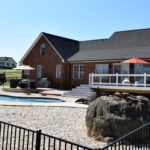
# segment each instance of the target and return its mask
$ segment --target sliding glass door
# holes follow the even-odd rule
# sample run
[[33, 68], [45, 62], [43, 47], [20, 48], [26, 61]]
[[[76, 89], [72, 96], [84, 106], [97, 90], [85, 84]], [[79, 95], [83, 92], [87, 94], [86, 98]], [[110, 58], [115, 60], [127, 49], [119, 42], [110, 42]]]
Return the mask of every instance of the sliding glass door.
[[[114, 63], [113, 66], [113, 74], [117, 74], [115, 73], [122, 74], [129, 74], [129, 64], [128, 64]], [[118, 79], [119, 83], [121, 83], [125, 77], [119, 77]], [[116, 81], [116, 79], [113, 79], [113, 81]]]

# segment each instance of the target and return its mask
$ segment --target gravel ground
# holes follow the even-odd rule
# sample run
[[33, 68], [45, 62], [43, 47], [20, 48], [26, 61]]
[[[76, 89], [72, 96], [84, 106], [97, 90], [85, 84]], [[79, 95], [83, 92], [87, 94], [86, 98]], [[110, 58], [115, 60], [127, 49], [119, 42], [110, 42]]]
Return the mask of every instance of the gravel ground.
[[0, 120], [28, 128], [35, 130], [41, 129], [43, 133], [45, 133], [65, 139], [79, 144], [94, 148], [102, 147], [107, 144], [100, 142], [98, 142], [91, 138], [87, 137], [87, 133], [85, 123], [85, 119], [86, 109], [80, 108], [76, 108], [56, 107], [32, 107], [22, 106], [24, 107], [18, 106], [0, 106]]

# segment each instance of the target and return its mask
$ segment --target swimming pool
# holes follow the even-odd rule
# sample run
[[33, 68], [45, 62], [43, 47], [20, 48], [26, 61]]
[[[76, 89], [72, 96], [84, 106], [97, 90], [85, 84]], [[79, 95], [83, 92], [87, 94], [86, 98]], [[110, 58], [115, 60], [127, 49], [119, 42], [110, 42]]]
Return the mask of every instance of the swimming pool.
[[65, 102], [59, 99], [50, 99], [36, 98], [29, 98], [19, 97], [5, 96], [0, 95], [0, 101], [3, 101], [16, 102], [31, 103], [56, 103]]

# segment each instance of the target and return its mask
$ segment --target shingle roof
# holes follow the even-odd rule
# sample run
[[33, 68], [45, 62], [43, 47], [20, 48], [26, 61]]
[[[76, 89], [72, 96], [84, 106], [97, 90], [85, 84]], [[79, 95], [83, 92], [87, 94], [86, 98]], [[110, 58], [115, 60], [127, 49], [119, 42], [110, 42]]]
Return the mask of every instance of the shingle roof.
[[145, 58], [150, 58], [150, 28], [146, 29], [136, 30], [125, 31], [115, 32], [109, 39], [95, 40], [87, 41], [83, 41], [79, 42], [80, 48], [79, 47], [80, 50], [74, 55], [67, 60], [70, 61], [84, 61], [103, 60], [122, 59], [127, 59], [132, 57]]
[[0, 57], [1, 62], [2, 61], [6, 61], [12, 57]]
[[49, 41], [61, 56], [64, 60], [66, 60], [70, 58], [72, 56], [79, 51], [79, 41], [74, 40], [58, 36], [50, 34], [43, 32], [43, 33]]
[[146, 29], [134, 30], [125, 31], [115, 32], [110, 38], [106, 39], [91, 40], [85, 41], [79, 41], [62, 37], [42, 32], [24, 56], [21, 61], [26, 57], [38, 39], [39, 39], [43, 34], [50, 44], [54, 47], [56, 51], [64, 61], [100, 61], [109, 60], [126, 59], [134, 57], [141, 58], [150, 58], [150, 28]]

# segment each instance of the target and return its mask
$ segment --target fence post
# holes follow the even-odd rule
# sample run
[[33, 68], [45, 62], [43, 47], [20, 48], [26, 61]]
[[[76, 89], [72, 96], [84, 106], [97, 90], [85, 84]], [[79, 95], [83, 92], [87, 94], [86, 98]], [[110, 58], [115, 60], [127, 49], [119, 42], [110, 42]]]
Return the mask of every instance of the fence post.
[[41, 130], [37, 130], [36, 135], [36, 150], [40, 150], [41, 138]]

